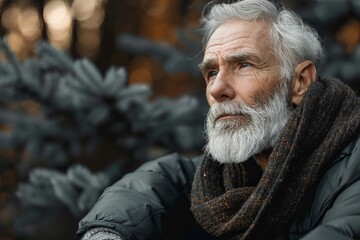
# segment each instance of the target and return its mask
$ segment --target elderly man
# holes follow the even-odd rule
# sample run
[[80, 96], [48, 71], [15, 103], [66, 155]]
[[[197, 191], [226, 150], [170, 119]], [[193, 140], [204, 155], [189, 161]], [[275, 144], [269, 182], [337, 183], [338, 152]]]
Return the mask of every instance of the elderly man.
[[200, 66], [206, 83], [206, 95], [210, 107], [205, 128], [208, 142], [203, 156], [191, 160], [175, 154], [148, 163], [108, 188], [89, 214], [81, 221], [77, 239], [210, 239], [214, 238], [231, 239], [360, 239], [360, 143], [360, 101], [349, 88], [336, 79], [322, 79], [317, 77], [315, 64], [321, 55], [322, 49], [315, 31], [303, 24], [302, 20], [291, 11], [277, 7], [267, 0], [245, 0], [241, 1], [213, 1], [207, 7], [203, 18], [204, 26], [204, 59]]

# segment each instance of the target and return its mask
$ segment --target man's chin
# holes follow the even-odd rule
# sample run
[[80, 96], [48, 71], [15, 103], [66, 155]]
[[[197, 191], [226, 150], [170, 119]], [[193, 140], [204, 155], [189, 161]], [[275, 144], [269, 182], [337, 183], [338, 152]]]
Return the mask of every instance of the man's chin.
[[[244, 162], [251, 158], [256, 153], [253, 151], [249, 151], [245, 149], [238, 149], [237, 147], [237, 151], [233, 151], [229, 152], [223, 150], [227, 148], [221, 147], [215, 147], [208, 144], [205, 149], [206, 149], [206, 153], [212, 157], [215, 160], [223, 164], [234, 163], [239, 163]], [[219, 146], [224, 146], [223, 144]]]

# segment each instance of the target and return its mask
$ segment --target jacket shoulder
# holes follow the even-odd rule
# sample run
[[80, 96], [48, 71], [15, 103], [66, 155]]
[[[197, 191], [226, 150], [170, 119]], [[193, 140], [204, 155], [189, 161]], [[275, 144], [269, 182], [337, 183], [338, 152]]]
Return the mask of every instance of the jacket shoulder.
[[[318, 186], [311, 206], [305, 214], [295, 221], [290, 230], [290, 239], [297, 239], [316, 228], [312, 234], [325, 228], [325, 232], [329, 232], [327, 227], [333, 230], [333, 235], [338, 234], [342, 234], [348, 236], [360, 238], [360, 137], [358, 139], [349, 144], [327, 169]], [[322, 238], [308, 238], [311, 239], [324, 239]]]

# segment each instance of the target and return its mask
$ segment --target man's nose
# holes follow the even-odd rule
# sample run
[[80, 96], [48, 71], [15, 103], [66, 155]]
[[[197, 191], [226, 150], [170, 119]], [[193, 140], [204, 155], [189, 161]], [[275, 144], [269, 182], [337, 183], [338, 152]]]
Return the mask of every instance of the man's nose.
[[213, 82], [209, 87], [209, 92], [212, 97], [217, 102], [221, 102], [230, 100], [234, 99], [236, 94], [234, 89], [232, 85], [231, 78], [228, 74], [226, 74], [219, 72]]

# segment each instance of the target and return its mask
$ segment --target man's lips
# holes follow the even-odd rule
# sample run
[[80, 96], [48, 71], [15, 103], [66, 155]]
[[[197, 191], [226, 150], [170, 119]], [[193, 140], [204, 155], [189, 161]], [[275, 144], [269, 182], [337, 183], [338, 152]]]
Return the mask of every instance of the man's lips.
[[221, 115], [217, 117], [215, 121], [229, 119], [242, 117], [245, 115], [241, 114], [221, 114]]

